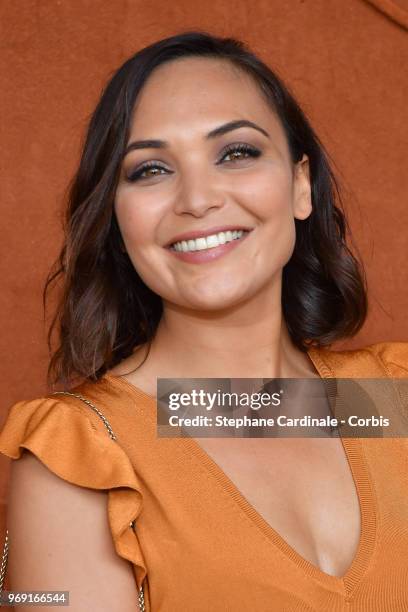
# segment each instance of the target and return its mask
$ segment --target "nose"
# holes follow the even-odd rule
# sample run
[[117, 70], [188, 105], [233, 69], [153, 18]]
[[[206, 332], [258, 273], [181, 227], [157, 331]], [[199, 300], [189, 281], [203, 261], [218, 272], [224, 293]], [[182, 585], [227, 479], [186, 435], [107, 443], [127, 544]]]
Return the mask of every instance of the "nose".
[[222, 208], [225, 203], [226, 196], [219, 185], [217, 185], [216, 179], [211, 172], [206, 172], [202, 169], [189, 170], [188, 174], [184, 174], [181, 180], [179, 189], [175, 199], [174, 212], [179, 215], [188, 214], [197, 217], [202, 217], [206, 215], [209, 210]]

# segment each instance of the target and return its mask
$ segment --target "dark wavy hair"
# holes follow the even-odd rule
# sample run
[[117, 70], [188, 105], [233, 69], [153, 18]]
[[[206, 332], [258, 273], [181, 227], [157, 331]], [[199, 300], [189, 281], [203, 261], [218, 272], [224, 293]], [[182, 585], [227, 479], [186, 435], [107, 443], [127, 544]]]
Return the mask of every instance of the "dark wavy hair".
[[[351, 235], [343, 210], [338, 182], [329, 164], [328, 155], [305, 115], [282, 80], [242, 42], [233, 38], [221, 38], [202, 31], [188, 31], [156, 42], [137, 52], [118, 69], [106, 86], [90, 119], [78, 169], [69, 187], [69, 197], [64, 222], [64, 242], [58, 258], [47, 277], [43, 293], [44, 312], [50, 285], [62, 277], [62, 290], [47, 336], [50, 355], [47, 380], [52, 385], [59, 382], [70, 384], [75, 377], [96, 381], [109, 369], [131, 354], [137, 345], [148, 343], [149, 349], [162, 314], [162, 300], [141, 280], [124, 248], [113, 205], [123, 157], [128, 139], [133, 108], [143, 86], [156, 67], [179, 58], [198, 56], [228, 61], [252, 77], [284, 129], [293, 163], [299, 162], [304, 154], [309, 156], [313, 211], [306, 220], [295, 220], [296, 240], [293, 254], [283, 269], [282, 288], [282, 310], [291, 339], [300, 350], [306, 351], [310, 345], [326, 346], [341, 338], [355, 335], [364, 323], [367, 313], [366, 279], [363, 266], [346, 245], [346, 229]], [[54, 330], [58, 330], [58, 346], [53, 353], [51, 339]]]

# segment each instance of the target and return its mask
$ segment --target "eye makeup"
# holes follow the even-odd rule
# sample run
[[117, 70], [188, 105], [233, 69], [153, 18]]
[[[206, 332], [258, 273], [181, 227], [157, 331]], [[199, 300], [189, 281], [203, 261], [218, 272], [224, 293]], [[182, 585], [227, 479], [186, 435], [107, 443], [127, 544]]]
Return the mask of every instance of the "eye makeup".
[[[251, 158], [256, 159], [262, 155], [260, 149], [246, 143], [234, 143], [228, 145], [223, 149], [217, 165], [224, 163], [230, 163], [234, 164]], [[171, 175], [173, 172], [169, 170], [159, 161], [152, 160], [143, 163], [126, 174], [126, 180], [131, 183], [139, 181], [144, 181], [161, 175], [162, 173], [156, 172], [149, 176], [143, 176], [145, 172], [152, 170], [158, 170]], [[224, 158], [229, 156], [232, 158], [223, 162]]]

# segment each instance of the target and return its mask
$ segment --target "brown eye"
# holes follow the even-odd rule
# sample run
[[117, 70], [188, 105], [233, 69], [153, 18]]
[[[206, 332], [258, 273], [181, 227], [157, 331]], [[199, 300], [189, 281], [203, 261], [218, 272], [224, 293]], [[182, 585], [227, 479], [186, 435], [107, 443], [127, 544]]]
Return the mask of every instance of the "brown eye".
[[[251, 158], [256, 158], [261, 155], [261, 151], [245, 143], [234, 144], [229, 145], [224, 149], [223, 154], [219, 163], [220, 163], [224, 160], [227, 162], [236, 162]], [[172, 173], [156, 161], [150, 161], [143, 164], [138, 168], [127, 176], [126, 180], [130, 182], [142, 181], [156, 177], [166, 173]], [[230, 157], [230, 159], [225, 158]]]
[[163, 173], [159, 172], [161, 170], [168, 172], [165, 167], [160, 165], [156, 162], [152, 161], [153, 162], [147, 162], [130, 174], [126, 179], [130, 182], [135, 182], [139, 180], [144, 180], [158, 176], [159, 176]]
[[227, 162], [232, 161], [240, 161], [249, 158], [255, 158], [260, 157], [261, 153], [258, 149], [246, 144], [242, 143], [240, 144], [230, 145], [225, 149], [221, 160], [225, 160], [226, 157], [230, 157], [230, 159], [226, 159]]

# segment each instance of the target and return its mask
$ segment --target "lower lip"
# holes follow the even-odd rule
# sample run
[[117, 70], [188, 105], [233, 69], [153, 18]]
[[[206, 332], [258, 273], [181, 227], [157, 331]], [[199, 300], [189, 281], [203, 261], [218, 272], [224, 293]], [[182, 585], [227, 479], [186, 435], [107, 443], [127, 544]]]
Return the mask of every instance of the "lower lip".
[[185, 252], [168, 249], [170, 253], [178, 259], [190, 263], [204, 263], [213, 261], [218, 259], [238, 246], [248, 237], [253, 230], [252, 230], [247, 233], [243, 234], [241, 238], [233, 240], [229, 242], [210, 249], [201, 250], [197, 251]]

